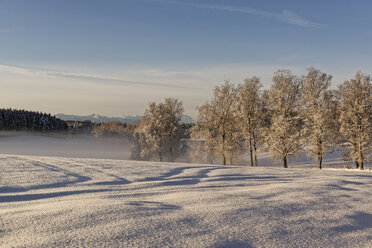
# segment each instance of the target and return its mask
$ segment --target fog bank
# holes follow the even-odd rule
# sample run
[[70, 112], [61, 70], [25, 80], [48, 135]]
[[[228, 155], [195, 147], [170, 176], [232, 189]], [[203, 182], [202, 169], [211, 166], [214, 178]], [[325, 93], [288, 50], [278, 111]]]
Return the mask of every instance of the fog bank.
[[87, 158], [121, 159], [129, 159], [130, 155], [130, 144], [126, 138], [98, 138], [86, 136], [72, 136], [56, 135], [56, 136], [41, 134], [25, 133], [3, 132], [0, 135], [0, 153], [3, 154], [31, 155], [36, 156], [53, 156], [64, 157]]

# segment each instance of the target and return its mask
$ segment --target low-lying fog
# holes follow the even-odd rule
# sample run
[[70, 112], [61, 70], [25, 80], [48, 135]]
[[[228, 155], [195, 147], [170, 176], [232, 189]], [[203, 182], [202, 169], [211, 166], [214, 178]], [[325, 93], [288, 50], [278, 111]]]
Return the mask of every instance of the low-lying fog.
[[[111, 159], [129, 160], [131, 155], [131, 146], [127, 138], [122, 137], [104, 138], [97, 138], [92, 136], [76, 135], [56, 135], [16, 132], [0, 132], [0, 154], [30, 155], [35, 156], [52, 156], [61, 157]], [[343, 154], [342, 150], [336, 150], [335, 152], [324, 157], [323, 168], [344, 168], [345, 166], [354, 167], [352, 161], [343, 161]], [[314, 156], [308, 157], [304, 151], [296, 156], [289, 158], [289, 167], [305, 167], [316, 168], [318, 164]], [[258, 154], [258, 160], [259, 166], [270, 166], [281, 167], [281, 162], [272, 160], [270, 153], [266, 151]], [[249, 158], [247, 154], [243, 154], [236, 163], [238, 165], [248, 165]], [[178, 158], [175, 162], [189, 163], [190, 160], [186, 154]], [[366, 161], [365, 165], [366, 169], [370, 169], [372, 163]], [[214, 163], [220, 163], [217, 159]]]
[[130, 144], [126, 138], [98, 138], [87, 136], [79, 136], [61, 135], [55, 136], [42, 134], [28, 133], [4, 132], [0, 134], [0, 153], [3, 154], [31, 155], [40, 156], [53, 156], [64, 157], [87, 158], [119, 159], [129, 159], [130, 155]]

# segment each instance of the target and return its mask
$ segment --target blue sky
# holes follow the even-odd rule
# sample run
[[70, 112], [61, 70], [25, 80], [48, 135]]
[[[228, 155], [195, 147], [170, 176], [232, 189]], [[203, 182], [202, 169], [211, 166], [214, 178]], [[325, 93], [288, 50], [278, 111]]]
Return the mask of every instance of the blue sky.
[[303, 74], [310, 65], [334, 75], [334, 85], [352, 77], [358, 69], [371, 74], [372, 42], [372, 3], [368, 1], [275, 1], [211, 0], [66, 0], [1, 0], [0, 5], [0, 81], [2, 88], [0, 99], [0, 107], [9, 107], [31, 109], [54, 113], [81, 114], [95, 113], [109, 115], [142, 114], [149, 101], [159, 101], [167, 97], [176, 97], [183, 100], [187, 113], [195, 117], [195, 107], [201, 104], [211, 96], [212, 88], [226, 79], [238, 84], [245, 78], [255, 75], [261, 78], [266, 87], [270, 86], [273, 73], [276, 69], [290, 68], [296, 74]]

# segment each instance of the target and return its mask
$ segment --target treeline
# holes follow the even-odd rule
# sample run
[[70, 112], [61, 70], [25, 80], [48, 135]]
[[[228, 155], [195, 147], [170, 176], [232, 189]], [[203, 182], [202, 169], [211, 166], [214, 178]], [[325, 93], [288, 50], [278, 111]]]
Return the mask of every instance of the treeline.
[[247, 78], [242, 84], [235, 85], [227, 81], [222, 85], [215, 87], [212, 99], [196, 109], [198, 113], [196, 124], [183, 130], [180, 121], [183, 111], [182, 103], [175, 99], [169, 98], [163, 103], [151, 103], [145, 113], [141, 121], [135, 128], [133, 132], [133, 159], [149, 160], [172, 161], [178, 156], [187, 153], [193, 162], [217, 162], [234, 164], [242, 153], [248, 152], [251, 166], [258, 166], [257, 152], [264, 149], [268, 149], [274, 159], [281, 160], [284, 168], [288, 167], [288, 157], [304, 151], [318, 160], [318, 168], [322, 168], [323, 157], [341, 146], [345, 148], [345, 159], [354, 162], [356, 168], [364, 169], [364, 162], [370, 159], [372, 144], [372, 86], [370, 76], [359, 72], [351, 79], [346, 81], [335, 89], [331, 88], [332, 76], [310, 67], [307, 74], [302, 76], [293, 75], [290, 70], [278, 70], [273, 77], [273, 85], [265, 91], [258, 77]]
[[133, 130], [135, 124], [122, 123], [118, 121], [114, 121], [108, 122], [98, 123], [89, 120], [85, 121], [66, 121], [68, 126], [69, 134], [76, 135], [84, 135], [93, 136], [98, 138], [105, 137], [122, 137], [131, 138]]
[[0, 130], [7, 131], [24, 131], [47, 132], [61, 131], [65, 134], [90, 135], [97, 137], [131, 137], [136, 124], [129, 125], [115, 121], [104, 123], [96, 123], [89, 121], [65, 121], [55, 117], [50, 114], [34, 111], [19, 110], [10, 108], [8, 109], [0, 109]]
[[8, 109], [0, 109], [0, 130], [6, 130], [38, 131], [42, 132], [55, 131], [63, 131], [67, 130], [68, 126], [66, 122], [51, 115], [39, 112], [28, 111], [24, 110]]

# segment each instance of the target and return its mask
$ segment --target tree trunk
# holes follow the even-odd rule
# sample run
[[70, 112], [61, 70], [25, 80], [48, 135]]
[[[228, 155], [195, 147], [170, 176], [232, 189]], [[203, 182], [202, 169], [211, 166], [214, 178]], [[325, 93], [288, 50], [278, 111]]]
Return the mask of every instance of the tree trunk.
[[226, 133], [222, 134], [222, 151], [223, 161], [223, 165], [226, 165], [226, 161], [225, 148], [225, 138], [226, 138], [225, 134]]
[[159, 161], [162, 162], [163, 162], [163, 157], [161, 151], [159, 154]]
[[250, 166], [253, 167], [253, 155], [252, 142], [252, 138], [250, 137], [249, 141], [249, 145], [250, 159]]
[[288, 168], [287, 163], [287, 155], [284, 155], [283, 158], [283, 168]]
[[363, 159], [364, 161], [362, 147], [360, 143], [359, 144], [359, 168], [360, 170], [364, 170], [364, 163]]
[[323, 157], [321, 152], [319, 150], [318, 152], [318, 168], [321, 169], [322, 169], [322, 161]]
[[254, 157], [255, 165], [257, 168], [258, 164], [257, 157], [257, 152], [255, 148], [254, 153]]
[[318, 138], [317, 145], [318, 154], [317, 152], [318, 165], [318, 168], [321, 169], [322, 169], [323, 152], [322, 145], [322, 139]]
[[254, 158], [255, 166], [258, 166], [257, 155], [257, 146], [255, 138], [253, 141], [254, 154]]
[[355, 168], [358, 169], [359, 168], [359, 164], [357, 160], [354, 161], [355, 164]]
[[174, 162], [173, 155], [173, 150], [174, 149], [170, 148], [169, 153], [169, 158], [170, 162]]

